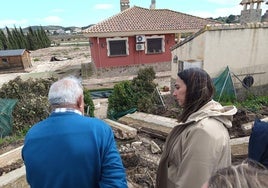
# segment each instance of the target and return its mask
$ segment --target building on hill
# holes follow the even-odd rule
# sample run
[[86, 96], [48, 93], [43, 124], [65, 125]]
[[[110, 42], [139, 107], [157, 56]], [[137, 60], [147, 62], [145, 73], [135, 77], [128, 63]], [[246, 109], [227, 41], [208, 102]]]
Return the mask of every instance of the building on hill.
[[32, 67], [30, 55], [30, 53], [28, 50], [22, 49], [17, 49], [13, 50], [0, 50], [0, 73], [14, 72], [18, 72], [25, 71], [25, 69]]
[[170, 69], [171, 55], [170, 49], [176, 42], [176, 37], [180, 38], [180, 33], [196, 32], [201, 28], [208, 24], [214, 24], [218, 22], [166, 9], [150, 9], [134, 6], [135, 7], [128, 8], [117, 14], [87, 29], [83, 30], [85, 36], [89, 37], [91, 52], [91, 59], [97, 68], [101, 68], [127, 66], [133, 66], [156, 63], [164, 63], [168, 64]]

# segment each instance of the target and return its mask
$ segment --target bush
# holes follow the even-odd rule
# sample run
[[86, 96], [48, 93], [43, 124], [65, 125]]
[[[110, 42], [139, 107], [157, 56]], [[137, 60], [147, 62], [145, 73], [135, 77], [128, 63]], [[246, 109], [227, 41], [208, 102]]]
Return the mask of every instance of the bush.
[[50, 85], [57, 79], [52, 77], [47, 79], [33, 79], [31, 78], [25, 81], [23, 81], [20, 77], [16, 77], [15, 79], [10, 81], [2, 86], [0, 90], [0, 95], [2, 98], [19, 99], [14, 109], [13, 114], [14, 121], [13, 122], [13, 132], [17, 133], [20, 132], [24, 132], [29, 129], [32, 125], [41, 120], [45, 119], [49, 114], [49, 104], [47, 98], [48, 92]]
[[[0, 94], [1, 98], [18, 99], [18, 101], [13, 111], [13, 134], [26, 133], [29, 128], [36, 123], [48, 117], [50, 113], [50, 106], [48, 100], [48, 92], [51, 84], [58, 80], [56, 79], [58, 78], [52, 77], [45, 79], [33, 79], [31, 78], [25, 81], [23, 81], [20, 77], [16, 77], [15, 79], [10, 81], [2, 86], [0, 90]], [[94, 105], [89, 91], [85, 88], [84, 93], [85, 112], [87, 112], [87, 106], [89, 106], [89, 114], [92, 118], [94, 115]]]
[[150, 112], [155, 102], [153, 95], [156, 88], [156, 84], [152, 81], [156, 78], [155, 73], [152, 67], [140, 69], [137, 76], [131, 81], [124, 81], [119, 83], [115, 85], [113, 93], [109, 96], [108, 101], [108, 111], [107, 116], [113, 120], [117, 113], [124, 114], [123, 112], [126, 112], [136, 107], [138, 111], [145, 112]]
[[136, 108], [136, 102], [134, 99], [134, 93], [131, 87], [131, 82], [129, 81], [123, 81], [116, 84], [115, 83], [114, 89], [112, 93], [109, 97], [108, 100], [108, 104], [107, 117], [114, 119], [113, 117], [118, 113], [126, 111], [132, 108]]
[[89, 115], [90, 117], [94, 117], [94, 111], [95, 109], [93, 101], [89, 90], [85, 88], [84, 89], [83, 93], [84, 95], [84, 105], [85, 103], [84, 110], [85, 114]]

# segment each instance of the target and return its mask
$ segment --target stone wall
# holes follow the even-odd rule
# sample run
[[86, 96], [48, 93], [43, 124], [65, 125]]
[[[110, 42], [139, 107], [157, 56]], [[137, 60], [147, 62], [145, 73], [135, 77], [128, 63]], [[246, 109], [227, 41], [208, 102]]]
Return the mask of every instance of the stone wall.
[[251, 87], [247, 89], [245, 88], [237, 88], [236, 91], [237, 96], [238, 100], [243, 100], [250, 96], [254, 96], [252, 95], [259, 96], [267, 96], [268, 94], [268, 84], [267, 83], [266, 85]]
[[136, 75], [139, 69], [150, 67], [153, 67], [156, 73], [157, 72], [161, 72], [170, 71], [171, 69], [171, 67], [170, 62], [165, 62], [163, 63], [145, 64], [143, 64], [132, 66], [110, 67], [112, 68], [103, 68], [95, 70], [96, 71], [96, 75], [98, 78], [105, 77], [118, 77], [123, 76]]
[[262, 10], [260, 9], [249, 9], [247, 10], [242, 10], [241, 13], [240, 23], [245, 24], [243, 23], [259, 22], [261, 21], [261, 16]]

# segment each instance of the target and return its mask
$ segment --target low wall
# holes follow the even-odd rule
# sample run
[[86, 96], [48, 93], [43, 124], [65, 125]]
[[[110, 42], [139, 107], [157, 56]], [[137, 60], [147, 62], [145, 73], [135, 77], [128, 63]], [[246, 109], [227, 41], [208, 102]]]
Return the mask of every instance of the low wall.
[[164, 62], [162, 63], [143, 64], [142, 64], [130, 66], [112, 67], [110, 68], [102, 68], [95, 70], [97, 74], [98, 77], [104, 77], [119, 76], [123, 76], [136, 75], [139, 69], [141, 69], [149, 67], [153, 67], [154, 71], [156, 72], [160, 72], [171, 71], [171, 66], [170, 62]]
[[15, 170], [1, 176], [0, 177], [0, 188], [29, 188], [29, 186], [26, 180], [25, 170], [25, 166], [23, 166], [20, 168]]
[[236, 89], [237, 96], [238, 100], [243, 100], [250, 96], [256, 95], [257, 96], [267, 96], [268, 94], [268, 83], [267, 85], [257, 86], [253, 86], [248, 89], [244, 88], [240, 88]]

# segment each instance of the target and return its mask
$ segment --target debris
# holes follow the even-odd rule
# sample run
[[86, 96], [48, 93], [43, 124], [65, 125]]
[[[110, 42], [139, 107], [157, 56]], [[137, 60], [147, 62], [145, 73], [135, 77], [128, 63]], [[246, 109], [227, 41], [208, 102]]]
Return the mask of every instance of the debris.
[[136, 129], [115, 121], [108, 119], [104, 119], [104, 121], [108, 123], [113, 129], [115, 137], [122, 140], [126, 140], [135, 138], [137, 135], [137, 131]]
[[161, 148], [153, 141], [151, 141], [151, 152], [154, 153], [152, 154], [161, 153]]
[[50, 60], [51, 61], [64, 61], [72, 58], [58, 58], [54, 56], [52, 56]]

